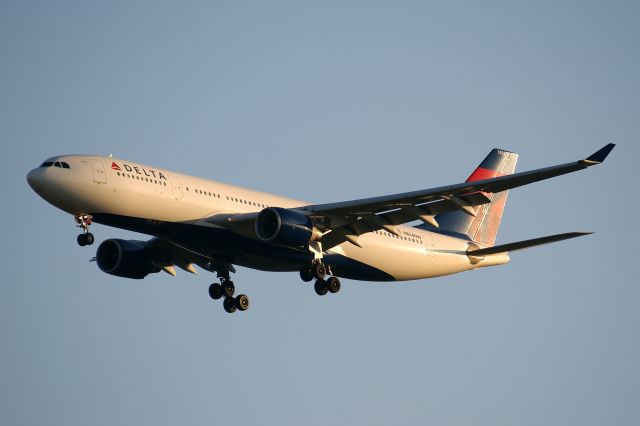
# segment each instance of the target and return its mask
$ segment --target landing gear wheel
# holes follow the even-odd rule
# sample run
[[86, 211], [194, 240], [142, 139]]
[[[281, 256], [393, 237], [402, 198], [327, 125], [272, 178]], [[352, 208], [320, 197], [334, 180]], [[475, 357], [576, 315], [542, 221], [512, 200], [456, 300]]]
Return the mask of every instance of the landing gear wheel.
[[227, 313], [234, 313], [237, 309], [235, 302], [235, 301], [236, 300], [231, 297], [227, 297], [224, 299], [223, 306], [224, 308]]
[[233, 282], [228, 280], [227, 280], [222, 283], [222, 285], [223, 295], [228, 298], [232, 298], [235, 292], [235, 287]]
[[341, 287], [341, 285], [340, 280], [336, 277], [331, 277], [326, 281], [326, 285], [327, 287], [329, 292], [334, 293], [334, 294], [339, 292]]
[[317, 280], [314, 285], [314, 289], [317, 295], [321, 296], [326, 295], [329, 290], [325, 281], [321, 280]]
[[247, 296], [243, 294], [239, 294], [235, 299], [235, 305], [239, 311], [246, 311], [249, 307], [250, 304], [248, 296]]
[[326, 275], [326, 268], [324, 264], [320, 262], [318, 262], [313, 265], [312, 269], [313, 275], [316, 279], [321, 280], [323, 280]]
[[209, 294], [212, 299], [217, 300], [221, 298], [223, 294], [223, 289], [221, 285], [217, 283], [214, 283], [209, 286]]
[[314, 276], [312, 269], [310, 266], [305, 266], [300, 269], [300, 275], [301, 279], [305, 282], [309, 282], [313, 280]]
[[83, 232], [82, 234], [78, 235], [77, 239], [78, 245], [83, 246], [90, 245], [94, 243], [94, 237], [89, 231], [89, 227], [92, 222], [92, 216], [88, 214], [78, 214], [74, 216], [77, 227], [81, 228]]

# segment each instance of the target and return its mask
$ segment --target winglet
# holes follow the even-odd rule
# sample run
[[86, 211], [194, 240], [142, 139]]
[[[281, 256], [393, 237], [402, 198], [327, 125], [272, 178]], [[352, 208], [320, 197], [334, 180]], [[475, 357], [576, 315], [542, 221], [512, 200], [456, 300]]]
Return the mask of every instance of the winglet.
[[597, 164], [602, 163], [606, 158], [615, 146], [615, 144], [611, 143], [610, 143], [605, 146], [590, 156], [585, 159], [584, 161]]

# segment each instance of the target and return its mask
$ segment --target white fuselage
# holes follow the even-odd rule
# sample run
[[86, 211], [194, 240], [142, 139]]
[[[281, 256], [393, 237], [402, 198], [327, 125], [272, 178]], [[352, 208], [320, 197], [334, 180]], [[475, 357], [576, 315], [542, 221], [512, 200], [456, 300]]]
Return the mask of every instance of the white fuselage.
[[[57, 207], [74, 215], [87, 213], [95, 215], [138, 220], [145, 227], [123, 226], [105, 221], [104, 223], [154, 235], [163, 235], [162, 226], [166, 224], [188, 225], [203, 230], [224, 228], [223, 224], [209, 218], [242, 213], [260, 212], [264, 207], [302, 207], [311, 203], [282, 197], [114, 158], [79, 155], [54, 157], [48, 161], [66, 162], [70, 167], [39, 167], [28, 174], [29, 183], [40, 196]], [[506, 254], [479, 259], [470, 259], [465, 253], [474, 242], [408, 226], [397, 226], [400, 236], [383, 231], [370, 232], [359, 237], [360, 247], [347, 242], [331, 249], [327, 255], [328, 263], [333, 257], [351, 260], [389, 275], [386, 280], [408, 280], [446, 275], [475, 268], [509, 262]], [[271, 268], [270, 244], [262, 244], [260, 255], [241, 257], [235, 263], [258, 269], [273, 270], [298, 270], [296, 265]], [[251, 229], [242, 235], [249, 241], [259, 239]], [[355, 272], [347, 276], [358, 279], [377, 280], [368, 276], [359, 277]]]

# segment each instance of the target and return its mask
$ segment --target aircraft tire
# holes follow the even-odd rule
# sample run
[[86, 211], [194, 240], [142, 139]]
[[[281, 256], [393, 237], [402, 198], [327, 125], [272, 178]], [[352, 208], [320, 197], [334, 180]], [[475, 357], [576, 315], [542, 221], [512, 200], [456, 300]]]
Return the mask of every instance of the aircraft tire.
[[243, 311], [245, 311], [249, 308], [250, 304], [249, 297], [243, 294], [239, 294], [235, 299], [235, 304], [238, 310]]
[[339, 279], [336, 277], [330, 277], [326, 282], [326, 286], [328, 289], [328, 291], [334, 294], [339, 292], [341, 288], [341, 284]]
[[228, 313], [234, 313], [237, 309], [235, 302], [235, 301], [236, 300], [231, 297], [225, 297], [223, 304], [224, 310]]
[[314, 289], [317, 295], [322, 296], [323, 296], [327, 294], [329, 290], [325, 281], [321, 280], [316, 280], [315, 284], [314, 285]]
[[313, 280], [314, 276], [312, 268], [309, 266], [305, 266], [300, 269], [300, 276], [303, 282], [309, 282]]
[[91, 245], [93, 244], [95, 240], [93, 234], [91, 233], [86, 233], [85, 235], [84, 233], [84, 238], [86, 245]]
[[222, 285], [223, 295], [228, 298], [232, 298], [234, 295], [235, 291], [235, 287], [233, 282], [229, 280], [225, 281], [224, 281]]
[[209, 286], [209, 295], [212, 299], [217, 300], [221, 298], [223, 294], [223, 290], [221, 285], [217, 283], [214, 283]]
[[326, 268], [324, 264], [320, 262], [313, 264], [313, 275], [316, 279], [321, 280], [323, 280], [326, 275]]
[[82, 246], [86, 246], [87, 244], [87, 242], [85, 238], [85, 234], [79, 234], [77, 237], [77, 241], [78, 245]]

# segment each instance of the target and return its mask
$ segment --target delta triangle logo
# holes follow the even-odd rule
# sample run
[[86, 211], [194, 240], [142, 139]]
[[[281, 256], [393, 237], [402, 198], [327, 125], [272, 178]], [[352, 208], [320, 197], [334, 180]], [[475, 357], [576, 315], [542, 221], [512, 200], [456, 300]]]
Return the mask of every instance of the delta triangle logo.
[[111, 168], [114, 170], [121, 171], [121, 168], [114, 162], [112, 162]]

